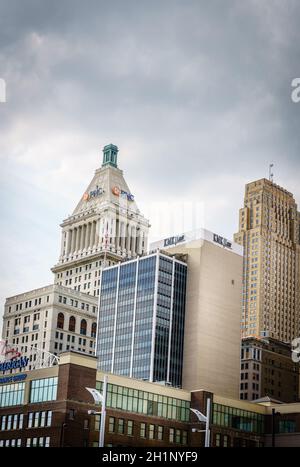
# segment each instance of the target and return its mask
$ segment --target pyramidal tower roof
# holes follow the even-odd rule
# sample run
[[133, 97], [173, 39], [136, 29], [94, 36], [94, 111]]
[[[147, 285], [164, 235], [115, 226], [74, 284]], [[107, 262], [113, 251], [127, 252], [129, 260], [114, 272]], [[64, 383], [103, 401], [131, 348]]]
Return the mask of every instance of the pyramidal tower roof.
[[134, 196], [131, 192], [123, 176], [123, 171], [118, 168], [118, 146], [110, 144], [103, 147], [103, 160], [101, 168], [96, 170], [93, 178], [87, 187], [75, 209], [72, 214], [72, 216], [84, 213], [93, 209], [102, 208], [107, 203], [112, 203], [117, 205], [122, 204], [122, 201], [126, 203], [129, 209], [137, 214], [139, 211]]

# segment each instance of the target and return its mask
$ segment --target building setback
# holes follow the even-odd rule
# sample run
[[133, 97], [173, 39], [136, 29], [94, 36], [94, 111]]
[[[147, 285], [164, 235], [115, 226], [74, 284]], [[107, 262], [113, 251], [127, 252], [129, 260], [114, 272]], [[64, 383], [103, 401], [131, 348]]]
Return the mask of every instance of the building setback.
[[200, 388], [229, 397], [239, 398], [240, 340], [240, 319], [242, 280], [242, 248], [221, 236], [204, 229], [200, 231], [189, 232], [154, 243], [149, 248], [165, 248], [168, 254], [182, 254], [186, 256], [188, 270], [183, 363], [183, 377], [182, 388], [189, 390], [196, 390]]
[[153, 381], [158, 381], [181, 387], [182, 381], [183, 347], [186, 293], [186, 281], [187, 267], [183, 260], [157, 252], [107, 268], [102, 271], [98, 318], [97, 353], [99, 369], [117, 374]]

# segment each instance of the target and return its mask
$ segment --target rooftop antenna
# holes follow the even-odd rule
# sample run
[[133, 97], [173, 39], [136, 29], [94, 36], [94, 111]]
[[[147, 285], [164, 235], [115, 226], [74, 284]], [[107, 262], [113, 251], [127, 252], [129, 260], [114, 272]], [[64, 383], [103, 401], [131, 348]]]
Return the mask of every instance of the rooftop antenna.
[[272, 170], [274, 166], [274, 165], [272, 162], [269, 166], [269, 181], [273, 182], [274, 177], [273, 170]]

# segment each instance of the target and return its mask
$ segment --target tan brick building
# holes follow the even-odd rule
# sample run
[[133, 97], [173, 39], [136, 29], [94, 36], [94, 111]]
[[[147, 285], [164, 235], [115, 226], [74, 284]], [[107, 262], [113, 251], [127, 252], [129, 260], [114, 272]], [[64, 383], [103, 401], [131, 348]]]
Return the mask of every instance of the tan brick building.
[[244, 247], [243, 296], [241, 331], [242, 337], [270, 337], [281, 341], [290, 343], [292, 339], [299, 336], [300, 300], [299, 301], [300, 286], [300, 215], [293, 195], [283, 188], [266, 179], [262, 179], [246, 185], [244, 207], [240, 210], [239, 221], [239, 231], [234, 237], [235, 241]]

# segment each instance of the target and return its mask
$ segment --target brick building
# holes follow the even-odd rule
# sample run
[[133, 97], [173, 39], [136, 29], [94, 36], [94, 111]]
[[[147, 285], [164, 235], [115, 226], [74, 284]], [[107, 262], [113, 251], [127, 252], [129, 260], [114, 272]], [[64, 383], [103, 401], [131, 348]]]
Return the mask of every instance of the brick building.
[[[300, 446], [300, 404], [288, 404], [256, 403], [225, 398], [202, 390], [191, 392], [145, 381], [108, 374], [107, 410], [105, 440], [105, 446], [188, 447], [199, 447], [204, 445], [203, 433], [197, 432], [201, 427], [189, 408], [196, 408], [205, 413], [207, 396], [211, 398], [212, 403], [211, 426], [211, 446], [237, 447], [260, 446], [271, 442], [272, 408], [276, 406], [276, 430], [282, 432], [275, 437], [282, 443], [292, 441]], [[61, 354], [59, 365], [42, 369], [4, 376], [0, 380], [0, 447], [11, 446], [29, 447], [33, 446], [96, 447], [98, 444], [100, 416], [88, 415], [88, 410], [97, 410], [86, 387], [102, 388], [103, 374], [96, 369], [96, 358], [72, 352]], [[270, 434], [265, 436], [265, 430]]]

